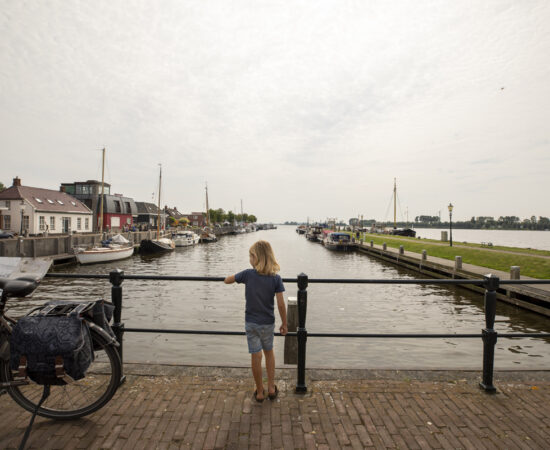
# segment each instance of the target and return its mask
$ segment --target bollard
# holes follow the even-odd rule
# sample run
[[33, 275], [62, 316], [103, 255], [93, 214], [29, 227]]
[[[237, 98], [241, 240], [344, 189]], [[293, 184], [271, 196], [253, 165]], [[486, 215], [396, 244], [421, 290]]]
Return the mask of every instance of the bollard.
[[385, 243], [384, 242], [382, 246], [384, 251], [388, 250], [387, 249], [387, 244]]
[[426, 250], [422, 250], [422, 261], [426, 261], [427, 259], [427, 252]]
[[[510, 269], [510, 279], [513, 280], [519, 280], [520, 278], [520, 266], [511, 266]], [[516, 294], [510, 290], [506, 290], [508, 298], [516, 298]]]
[[457, 270], [461, 270], [462, 268], [462, 257], [460, 256], [455, 256], [455, 271]]
[[399, 247], [399, 253], [400, 255], [404, 255], [404, 247], [405, 246], [401, 245]]
[[373, 248], [374, 246], [374, 242], [372, 239], [370, 242], [370, 247]]
[[494, 325], [496, 312], [496, 291], [499, 286], [499, 278], [491, 274], [484, 276], [486, 292], [484, 301], [485, 305], [485, 327], [482, 331], [483, 349], [483, 380], [479, 385], [488, 393], [495, 393], [496, 389], [493, 384], [494, 355], [495, 347], [497, 340], [497, 333], [494, 329]]
[[[113, 324], [112, 328], [120, 347], [117, 348], [120, 357], [122, 369], [123, 369], [123, 343], [124, 325], [121, 321], [122, 303], [122, 284], [124, 277], [124, 272], [118, 268], [109, 273], [109, 279], [112, 285], [111, 294], [112, 302], [115, 308], [113, 315]], [[125, 381], [125, 377], [122, 371], [120, 385]]]
[[306, 346], [307, 336], [307, 331], [305, 327], [307, 308], [307, 296], [308, 276], [302, 272], [298, 277], [298, 327], [297, 331], [298, 351], [297, 383], [295, 391], [297, 393], [307, 393], [307, 387], [305, 381]]
[[[297, 364], [297, 341], [296, 336], [290, 336], [286, 335], [284, 343], [284, 364]], [[287, 316], [288, 332], [296, 332], [298, 323], [298, 314], [297, 297], [288, 297]]]

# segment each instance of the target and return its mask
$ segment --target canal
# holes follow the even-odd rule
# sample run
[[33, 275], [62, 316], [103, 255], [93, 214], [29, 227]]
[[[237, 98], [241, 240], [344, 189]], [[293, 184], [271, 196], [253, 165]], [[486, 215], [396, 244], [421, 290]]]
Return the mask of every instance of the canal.
[[[438, 286], [311, 284], [308, 289], [307, 328], [309, 332], [385, 333], [478, 333], [484, 325], [483, 297], [460, 288]], [[155, 257], [135, 255], [130, 259], [111, 264], [65, 267], [55, 271], [75, 273], [106, 273], [115, 268], [121, 268], [126, 274], [224, 276], [248, 268], [248, 249], [255, 240], [264, 239], [270, 241], [280, 264], [282, 277], [294, 277], [303, 271], [311, 278], [416, 278], [416, 274], [358, 253], [338, 253], [329, 251], [319, 244], [309, 242], [291, 226], [279, 226], [278, 229], [221, 238], [219, 242], [178, 249], [173, 253]], [[123, 321], [127, 327], [242, 331], [244, 327], [244, 286], [210, 282], [148, 281], [128, 280], [123, 283]], [[308, 338], [307, 367], [367, 368], [428, 368], [481, 369], [482, 339], [350, 339]], [[249, 362], [245, 336], [218, 336], [126, 333], [124, 343], [125, 361], [183, 364], [246, 366]], [[11, 305], [12, 315], [17, 316], [49, 299], [110, 299], [110, 284], [103, 280], [59, 279], [46, 278], [32, 296]], [[498, 339], [496, 352], [495, 369], [550, 369], [550, 340], [532, 338]], [[550, 332], [550, 322], [547, 318], [498, 302], [496, 327], [497, 332]], [[275, 338], [275, 349], [278, 366], [283, 362], [283, 338]], [[297, 285], [286, 283], [285, 298], [296, 295]]]

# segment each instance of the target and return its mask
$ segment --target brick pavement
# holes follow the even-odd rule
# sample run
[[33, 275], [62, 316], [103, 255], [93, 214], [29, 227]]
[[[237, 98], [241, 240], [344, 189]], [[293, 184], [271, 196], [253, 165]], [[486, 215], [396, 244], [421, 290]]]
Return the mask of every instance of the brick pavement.
[[[252, 382], [246, 369], [203, 368], [198, 371], [173, 369], [167, 373], [154, 375], [128, 375], [127, 380], [107, 406], [87, 418], [66, 422], [37, 418], [27, 448], [54, 449], [90, 449], [273, 448], [337, 449], [342, 448], [458, 448], [541, 449], [550, 447], [550, 376], [533, 375], [539, 382], [529, 381], [529, 372], [519, 377], [505, 376], [496, 382], [499, 394], [487, 395], [477, 387], [478, 374], [470, 375], [463, 372], [448, 372], [431, 379], [422, 375], [411, 380], [406, 372], [392, 372], [392, 377], [377, 372], [358, 377], [358, 373], [335, 371], [316, 380], [313, 372], [308, 372], [308, 394], [300, 395], [294, 394], [295, 370], [281, 370], [278, 384], [281, 392], [278, 399], [257, 404], [252, 398]], [[17, 448], [30, 416], [13, 402], [8, 395], [0, 397], [0, 449]]]

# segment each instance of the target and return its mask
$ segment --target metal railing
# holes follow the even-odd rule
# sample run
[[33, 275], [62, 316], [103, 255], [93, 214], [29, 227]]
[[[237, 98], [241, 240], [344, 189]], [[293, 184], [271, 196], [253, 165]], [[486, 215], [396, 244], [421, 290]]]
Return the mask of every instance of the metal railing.
[[[494, 328], [496, 309], [497, 291], [501, 285], [521, 284], [525, 285], [550, 284], [550, 280], [501, 280], [496, 276], [488, 275], [481, 279], [309, 279], [307, 275], [302, 273], [295, 278], [283, 278], [284, 283], [297, 283], [298, 326], [296, 332], [289, 332], [286, 336], [296, 336], [298, 345], [297, 380], [295, 391], [300, 394], [308, 391], [305, 378], [306, 360], [306, 345], [308, 337], [335, 338], [472, 338], [481, 338], [483, 343], [483, 369], [480, 387], [489, 393], [497, 392], [493, 382], [495, 345], [498, 337], [507, 338], [529, 337], [550, 338], [550, 333], [498, 333]], [[405, 333], [384, 334], [380, 333], [308, 333], [306, 327], [307, 303], [307, 288], [310, 283], [369, 284], [453, 285], [457, 286], [469, 284], [485, 287], [484, 302], [485, 326], [480, 333], [447, 334]], [[98, 279], [108, 279], [111, 284], [111, 297], [115, 308], [113, 318], [113, 330], [120, 344], [119, 353], [122, 361], [123, 357], [123, 337], [125, 332], [212, 335], [245, 335], [245, 332], [235, 331], [219, 331], [146, 328], [126, 328], [122, 321], [122, 284], [124, 280], [189, 281], [224, 282], [224, 277], [175, 276], [129, 275], [118, 269], [111, 271], [108, 275], [86, 274], [48, 273], [46, 277], [57, 278]], [[280, 332], [274, 335], [281, 336]]]

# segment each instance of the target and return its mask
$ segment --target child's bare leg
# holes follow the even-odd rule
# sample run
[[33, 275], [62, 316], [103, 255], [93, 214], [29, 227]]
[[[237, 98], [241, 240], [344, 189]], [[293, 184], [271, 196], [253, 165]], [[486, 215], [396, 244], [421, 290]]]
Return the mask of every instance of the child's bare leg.
[[274, 353], [273, 349], [268, 351], [264, 350], [266, 361], [266, 369], [268, 381], [268, 393], [273, 394], [275, 393], [275, 360]]
[[256, 386], [257, 395], [256, 396], [258, 400], [264, 398], [263, 391], [264, 393], [262, 374], [262, 353], [260, 350], [259, 352], [251, 354], [251, 360], [252, 372]]

